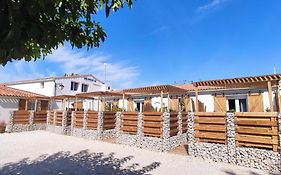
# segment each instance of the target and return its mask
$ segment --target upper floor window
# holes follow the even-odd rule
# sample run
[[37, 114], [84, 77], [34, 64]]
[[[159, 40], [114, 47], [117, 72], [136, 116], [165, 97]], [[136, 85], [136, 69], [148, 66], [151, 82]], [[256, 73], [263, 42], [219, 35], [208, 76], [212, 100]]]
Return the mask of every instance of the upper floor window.
[[82, 84], [81, 91], [82, 92], [87, 92], [88, 91], [88, 87], [90, 87], [86, 84]]
[[44, 86], [44, 82], [40, 82], [40, 86], [43, 90]]
[[70, 90], [73, 91], [77, 91], [78, 89], [78, 87], [79, 83], [75, 82], [71, 82], [71, 86]]

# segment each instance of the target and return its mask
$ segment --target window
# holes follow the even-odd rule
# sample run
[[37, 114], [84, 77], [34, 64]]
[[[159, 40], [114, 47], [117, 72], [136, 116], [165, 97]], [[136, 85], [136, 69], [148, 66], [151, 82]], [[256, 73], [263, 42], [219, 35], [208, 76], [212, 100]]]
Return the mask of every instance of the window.
[[71, 82], [71, 89], [69, 90], [73, 91], [77, 91], [78, 89], [78, 85], [80, 85], [76, 82]]
[[247, 102], [246, 97], [242, 96], [243, 97], [239, 96], [238, 97], [234, 97], [228, 98], [227, 103], [228, 103], [227, 107], [228, 105], [228, 110], [233, 110], [237, 112], [247, 112]]
[[44, 82], [40, 82], [40, 86], [43, 90], [44, 86]]
[[239, 104], [240, 112], [247, 112], [247, 106], [246, 99], [239, 99]]
[[228, 109], [231, 110], [235, 110], [236, 111], [235, 99], [229, 99], [228, 102]]
[[88, 90], [88, 85], [86, 84], [82, 84], [81, 91], [82, 92], [87, 92]]

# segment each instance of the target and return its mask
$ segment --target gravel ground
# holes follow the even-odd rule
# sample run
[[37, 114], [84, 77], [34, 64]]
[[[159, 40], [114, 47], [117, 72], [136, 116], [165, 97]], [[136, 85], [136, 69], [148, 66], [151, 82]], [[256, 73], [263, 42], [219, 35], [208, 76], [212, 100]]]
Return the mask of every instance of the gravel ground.
[[95, 141], [60, 135], [44, 131], [31, 131], [33, 132], [11, 133], [0, 134], [0, 174], [21, 174], [25, 175], [34, 174], [109, 174], [157, 174], [161, 175], [180, 174], [196, 175], [207, 174], [211, 175], [215, 174], [238, 175], [264, 175], [268, 174], [267, 172], [249, 168], [236, 166], [222, 163], [216, 163], [198, 159], [192, 157], [166, 153], [162, 153], [139, 149], [122, 145], [113, 144], [99, 141]]

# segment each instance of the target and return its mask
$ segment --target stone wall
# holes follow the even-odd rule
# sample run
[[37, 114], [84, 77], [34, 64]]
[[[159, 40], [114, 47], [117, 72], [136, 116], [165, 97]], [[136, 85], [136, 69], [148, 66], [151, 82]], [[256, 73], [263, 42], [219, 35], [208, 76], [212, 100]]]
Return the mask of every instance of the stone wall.
[[[210, 143], [195, 142], [195, 138], [194, 119], [195, 118], [194, 113], [189, 113], [188, 122], [188, 151], [190, 155], [204, 159], [207, 159], [220, 162], [230, 163], [242, 166], [250, 167], [265, 170], [272, 172], [280, 171], [281, 167], [280, 152], [275, 152], [271, 150], [243, 147], [237, 147], [235, 141], [235, 113], [226, 113], [226, 144]], [[280, 132], [281, 117], [281, 113], [278, 116], [279, 128]]]
[[116, 123], [116, 132], [117, 130], [116, 139], [116, 143], [128, 145], [146, 149], [164, 152], [168, 151], [182, 144], [187, 142], [187, 135], [186, 133], [182, 133], [182, 115], [180, 112], [178, 115], [178, 120], [179, 124], [178, 127], [179, 131], [177, 135], [172, 137], [170, 137], [170, 114], [166, 112], [162, 114], [163, 120], [163, 132], [162, 137], [158, 137], [144, 136], [143, 134], [142, 127], [143, 129], [142, 122], [143, 122], [142, 117], [143, 117], [142, 113], [138, 113], [137, 135], [126, 133], [124, 133], [120, 130], [121, 126], [121, 114], [120, 112], [117, 116]]

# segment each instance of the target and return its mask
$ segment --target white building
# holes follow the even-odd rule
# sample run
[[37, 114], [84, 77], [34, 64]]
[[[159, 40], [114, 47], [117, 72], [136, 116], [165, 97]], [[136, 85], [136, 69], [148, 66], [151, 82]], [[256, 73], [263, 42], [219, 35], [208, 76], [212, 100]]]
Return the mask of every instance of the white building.
[[17, 110], [34, 110], [34, 100], [27, 101], [27, 99], [34, 99], [38, 98], [42, 99], [44, 98], [47, 100], [40, 100], [40, 101], [37, 106], [37, 110], [47, 110], [48, 106], [48, 104], [47, 97], [43, 96], [33, 93], [8, 87], [4, 86], [5, 85], [0, 85], [0, 121], [5, 121], [5, 123], [8, 123], [10, 115], [11, 112]]
[[[105, 83], [98, 79], [94, 76], [90, 74], [86, 75], [70, 74], [65, 74], [64, 76], [54, 77], [49, 77], [30, 80], [25, 80], [5, 83], [6, 86], [35, 93], [51, 97], [53, 96], [70, 95], [75, 95], [78, 93], [84, 92], [103, 91], [110, 90], [111, 88], [112, 87], [106, 85]], [[61, 101], [57, 101], [53, 106], [55, 110], [61, 107]], [[86, 101], [83, 106], [91, 106], [91, 101]], [[69, 104], [69, 106], [64, 106], [67, 107], [73, 107], [73, 100], [67, 104]]]

